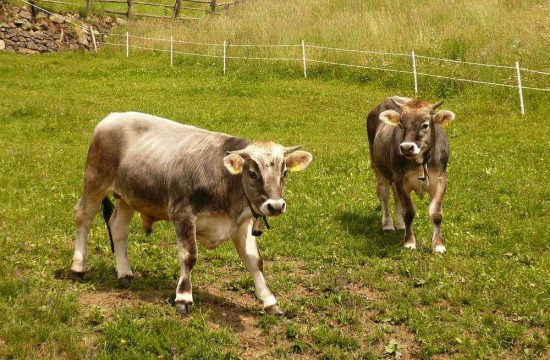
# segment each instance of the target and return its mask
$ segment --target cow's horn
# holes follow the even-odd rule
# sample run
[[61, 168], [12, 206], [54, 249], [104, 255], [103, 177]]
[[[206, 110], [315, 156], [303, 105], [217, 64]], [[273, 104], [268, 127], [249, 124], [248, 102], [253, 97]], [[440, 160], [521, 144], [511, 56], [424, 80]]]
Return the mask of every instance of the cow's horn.
[[245, 149], [239, 149], [241, 150], [227, 151], [226, 152], [227, 155], [232, 154], [243, 155], [245, 153]]
[[432, 109], [434, 110], [441, 106], [444, 102], [444, 100], [441, 100], [436, 103], [432, 105]]
[[287, 155], [301, 148], [304, 145], [295, 145], [297, 146], [286, 147], [284, 150], [284, 155]]
[[[406, 99], [405, 99], [398, 97], [392, 97], [391, 99], [394, 104], [399, 108], [401, 109], [407, 102]], [[400, 100], [402, 101], [399, 101]]]

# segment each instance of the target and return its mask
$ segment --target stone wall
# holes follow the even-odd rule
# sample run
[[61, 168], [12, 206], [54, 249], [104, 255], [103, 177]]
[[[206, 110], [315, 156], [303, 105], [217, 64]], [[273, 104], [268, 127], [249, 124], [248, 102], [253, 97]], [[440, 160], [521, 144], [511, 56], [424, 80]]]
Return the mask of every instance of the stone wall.
[[[77, 14], [51, 15], [37, 10], [34, 20], [29, 9], [4, 3], [0, 2], [0, 51], [5, 51], [24, 54], [55, 52], [63, 50], [80, 50], [90, 51], [94, 50], [90, 25], [93, 26], [96, 41], [98, 48], [117, 21], [109, 17], [100, 18], [95, 16], [87, 16], [83, 18]], [[70, 19], [69, 23], [65, 18]], [[79, 26], [71, 23], [79, 24]]]

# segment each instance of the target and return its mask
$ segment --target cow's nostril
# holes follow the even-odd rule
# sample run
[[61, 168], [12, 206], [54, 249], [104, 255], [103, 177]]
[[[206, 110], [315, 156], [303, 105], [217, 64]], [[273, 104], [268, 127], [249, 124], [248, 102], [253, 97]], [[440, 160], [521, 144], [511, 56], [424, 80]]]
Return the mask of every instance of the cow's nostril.
[[270, 202], [267, 206], [268, 210], [271, 212], [273, 212], [275, 210], [272, 204]]

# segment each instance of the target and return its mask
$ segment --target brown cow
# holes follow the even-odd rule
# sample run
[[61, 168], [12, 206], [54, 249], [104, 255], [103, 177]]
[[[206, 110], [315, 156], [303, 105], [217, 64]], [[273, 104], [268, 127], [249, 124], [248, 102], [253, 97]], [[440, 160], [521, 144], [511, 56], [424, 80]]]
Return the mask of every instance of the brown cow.
[[197, 239], [207, 248], [215, 248], [227, 239], [232, 239], [241, 258], [253, 277], [257, 294], [266, 310], [277, 314], [281, 313], [276, 300], [263, 275], [263, 262], [258, 250], [253, 226], [261, 218], [282, 214], [287, 208], [282, 197], [286, 172], [304, 170], [313, 158], [310, 153], [298, 150], [299, 146], [287, 148], [271, 142], [251, 142], [225, 134], [212, 132], [191, 126], [183, 125], [162, 118], [140, 113], [113, 113], [99, 123], [95, 129], [89, 150], [85, 169], [83, 194], [75, 208], [77, 230], [73, 263], [71, 269], [74, 276], [81, 279], [86, 270], [87, 240], [91, 224], [102, 203], [109, 207], [108, 194], [114, 193], [118, 203], [111, 216], [107, 212], [108, 226], [116, 255], [116, 268], [120, 284], [127, 287], [133, 275], [127, 253], [128, 226], [135, 211], [142, 213], [147, 231], [153, 221], [168, 220], [172, 222], [176, 233], [181, 272], [176, 291], [175, 307], [181, 313], [190, 313], [193, 303], [191, 280], [191, 271], [197, 259]]
[[[412, 223], [415, 216], [415, 210], [410, 195], [412, 189], [421, 197], [427, 192], [431, 195], [431, 203], [429, 209], [430, 219], [433, 227], [432, 248], [434, 252], [443, 253], [447, 250], [441, 233], [442, 205], [446, 188], [446, 171], [450, 150], [444, 127], [455, 118], [455, 114], [447, 110], [433, 112], [442, 102], [433, 105], [425, 101], [399, 97], [390, 97], [377, 106], [369, 113], [366, 123], [369, 141], [372, 167], [376, 173], [377, 183], [377, 194], [382, 207], [382, 227], [383, 231], [405, 230], [404, 248], [416, 249], [416, 241], [412, 228]], [[393, 190], [396, 216], [395, 228], [389, 210], [389, 201], [390, 185]]]

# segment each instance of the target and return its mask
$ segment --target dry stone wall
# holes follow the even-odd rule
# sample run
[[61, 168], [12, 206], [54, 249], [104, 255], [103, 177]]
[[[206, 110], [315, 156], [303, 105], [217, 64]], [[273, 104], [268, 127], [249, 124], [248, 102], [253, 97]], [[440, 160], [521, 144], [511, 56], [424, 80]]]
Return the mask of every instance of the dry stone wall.
[[87, 51], [94, 50], [90, 25], [94, 28], [94, 35], [98, 47], [102, 43], [117, 21], [122, 22], [122, 18], [114, 20], [110, 17], [101, 18], [94, 16], [82, 17], [76, 14], [53, 15], [37, 10], [34, 19], [29, 9], [4, 3], [0, 0], [0, 51], [4, 51], [25, 54], [31, 54], [62, 51], [63, 50], [83, 50]]

